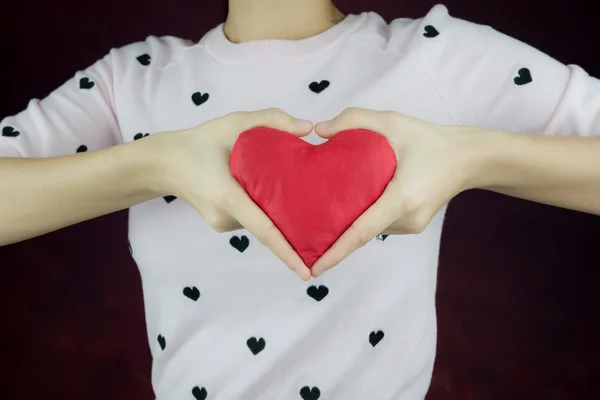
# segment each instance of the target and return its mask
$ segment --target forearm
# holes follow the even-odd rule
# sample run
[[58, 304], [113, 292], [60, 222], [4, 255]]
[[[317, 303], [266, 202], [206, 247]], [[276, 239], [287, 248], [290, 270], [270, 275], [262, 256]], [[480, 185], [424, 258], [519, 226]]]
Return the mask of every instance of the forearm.
[[473, 186], [524, 199], [574, 210], [600, 215], [600, 137], [580, 138], [519, 134], [495, 131], [480, 132], [476, 140]]
[[136, 204], [158, 196], [152, 182], [154, 170], [151, 150], [143, 140], [98, 151], [51, 158], [22, 159], [18, 158], [0, 158], [0, 246], [16, 242], [44, 234], [76, 223], [130, 207]]

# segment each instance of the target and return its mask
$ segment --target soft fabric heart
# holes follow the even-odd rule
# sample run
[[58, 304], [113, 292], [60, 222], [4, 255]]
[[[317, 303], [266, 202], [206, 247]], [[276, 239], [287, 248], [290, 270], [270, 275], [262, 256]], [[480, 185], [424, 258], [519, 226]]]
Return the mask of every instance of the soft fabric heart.
[[230, 169], [232, 174], [255, 202], [273, 222], [309, 268], [343, 233], [354, 221], [378, 199], [393, 176], [396, 166], [395, 152], [383, 135], [364, 129], [347, 130], [339, 133], [325, 143], [315, 146], [289, 133], [266, 127], [257, 127], [241, 133], [233, 146], [230, 162]]

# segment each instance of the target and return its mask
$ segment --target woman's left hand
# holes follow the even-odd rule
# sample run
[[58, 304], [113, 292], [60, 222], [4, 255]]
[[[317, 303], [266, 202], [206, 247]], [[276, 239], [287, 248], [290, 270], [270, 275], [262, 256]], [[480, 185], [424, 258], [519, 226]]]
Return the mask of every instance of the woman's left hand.
[[344, 130], [358, 128], [367, 129], [384, 135], [395, 151], [397, 163], [395, 173], [380, 198], [351, 225], [323, 256], [318, 259], [311, 269], [314, 278], [335, 266], [353, 252], [368, 243], [379, 234], [417, 234], [424, 230], [441, 207], [462, 191], [472, 188], [473, 174], [477, 169], [474, 163], [476, 159], [472, 137], [478, 134], [477, 128], [444, 126], [434, 124], [391, 111], [376, 111], [358, 108], [348, 108], [332, 120], [315, 125], [315, 131], [320, 137], [329, 138]]

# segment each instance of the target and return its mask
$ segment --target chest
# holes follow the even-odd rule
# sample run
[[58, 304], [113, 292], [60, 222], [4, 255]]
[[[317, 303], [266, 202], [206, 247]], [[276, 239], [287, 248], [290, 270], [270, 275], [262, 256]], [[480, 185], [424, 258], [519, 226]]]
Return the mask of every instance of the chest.
[[[132, 81], [130, 89], [120, 95], [119, 122], [125, 141], [133, 140], [136, 136], [192, 127], [234, 111], [249, 111], [277, 106], [294, 116], [317, 122], [332, 118], [348, 107], [360, 107], [381, 110], [392, 110], [444, 125], [449, 122], [435, 92], [416, 60], [383, 54], [378, 62], [367, 61], [361, 53], [348, 53], [342, 57], [331, 55], [317, 63], [311, 62], [282, 66], [223, 66], [204, 58], [194, 58], [160, 70], [150, 70], [147, 74]], [[193, 208], [180, 199], [166, 196], [131, 207], [129, 226], [134, 257], [143, 273], [164, 275], [164, 279], [171, 279], [165, 271], [197, 274], [199, 270], [212, 270], [217, 266], [220, 274], [245, 274], [270, 276], [282, 268], [281, 263], [245, 230], [228, 233], [216, 233]], [[378, 238], [351, 257], [349, 261], [358, 268], [375, 260], [419, 259], [425, 257], [428, 265], [435, 264], [443, 217], [443, 212], [432, 222], [429, 232], [417, 236]], [[324, 141], [312, 132], [305, 140], [315, 145]], [[246, 266], [252, 266], [251, 273]]]
[[[158, 69], [149, 69], [144, 75], [131, 77], [127, 87], [119, 93], [117, 116], [125, 142], [134, 139], [134, 135], [189, 128], [234, 111], [251, 111], [274, 107], [280, 108], [293, 116], [317, 122], [333, 118], [347, 107], [359, 107], [378, 110], [391, 110], [439, 124], [449, 124], [450, 120], [437, 94], [416, 56], [401, 57], [387, 54], [375, 55], [372, 51], [363, 53], [358, 49], [338, 56], [334, 53], [325, 56], [317, 62], [313, 60], [302, 63], [279, 65], [275, 64], [259, 65], [222, 65], [208, 57], [185, 57], [177, 63]], [[313, 133], [305, 139], [312, 143], [320, 143], [321, 139]]]

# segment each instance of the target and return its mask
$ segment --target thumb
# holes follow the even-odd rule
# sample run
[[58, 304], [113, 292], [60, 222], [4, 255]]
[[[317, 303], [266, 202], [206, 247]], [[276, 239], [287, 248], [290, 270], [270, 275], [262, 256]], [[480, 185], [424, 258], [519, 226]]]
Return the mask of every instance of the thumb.
[[332, 120], [320, 122], [315, 125], [315, 133], [324, 138], [330, 138], [342, 131], [350, 129], [367, 129], [386, 136], [386, 131], [389, 130], [391, 115], [394, 112], [386, 111], [378, 111], [355, 107], [351, 107], [345, 109]]
[[247, 112], [241, 112], [239, 122], [240, 124], [238, 133], [255, 127], [262, 126], [268, 127], [291, 133], [296, 136], [305, 136], [312, 132], [313, 128], [313, 125], [311, 121], [295, 118], [281, 109], [279, 108], [270, 108], [257, 111]]

